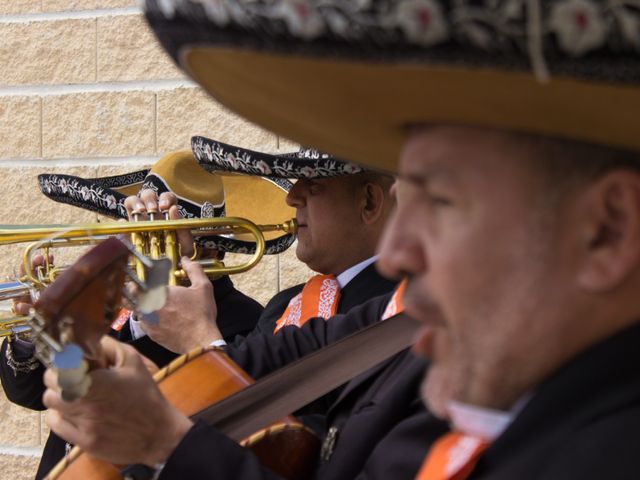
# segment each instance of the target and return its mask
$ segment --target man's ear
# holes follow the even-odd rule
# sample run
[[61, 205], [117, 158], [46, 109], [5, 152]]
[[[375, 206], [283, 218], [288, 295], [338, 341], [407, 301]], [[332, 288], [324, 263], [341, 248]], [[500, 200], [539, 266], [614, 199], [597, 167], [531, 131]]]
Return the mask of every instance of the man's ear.
[[585, 211], [583, 227], [584, 236], [585, 256], [578, 273], [578, 283], [583, 289], [593, 292], [603, 292], [615, 288], [637, 269], [640, 258], [640, 174], [626, 170], [616, 170], [605, 175], [588, 187], [583, 196]]
[[383, 213], [385, 205], [385, 194], [381, 186], [375, 183], [367, 182], [363, 188], [363, 199], [361, 211], [361, 216], [363, 223], [369, 225], [375, 223]]

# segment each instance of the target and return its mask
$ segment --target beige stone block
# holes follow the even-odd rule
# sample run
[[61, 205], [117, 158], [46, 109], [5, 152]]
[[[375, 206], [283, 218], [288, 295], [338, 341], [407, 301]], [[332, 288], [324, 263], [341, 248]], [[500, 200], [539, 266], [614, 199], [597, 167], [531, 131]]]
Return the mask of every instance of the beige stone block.
[[36, 13], [41, 11], [41, 6], [42, 0], [0, 0], [0, 14], [17, 14]]
[[41, 100], [37, 98], [16, 96], [17, 97], [0, 97], [0, 139], [0, 158], [9, 158], [13, 159], [26, 158], [38, 158], [41, 154]]
[[[244, 273], [231, 276], [235, 287], [247, 295], [264, 305], [278, 292], [277, 286], [278, 264], [278, 260], [277, 256], [269, 255], [265, 255], [258, 265], [254, 268]], [[247, 255], [237, 254], [227, 254], [225, 258], [225, 264], [230, 265], [234, 265], [245, 262], [248, 259]]]
[[2, 479], [21, 480], [32, 480], [35, 476], [40, 457], [11, 455], [0, 455], [0, 469], [2, 472]]
[[276, 136], [272, 133], [262, 129], [234, 114], [222, 106], [198, 88], [180, 88], [176, 89], [158, 92], [157, 109], [157, 144], [158, 152], [166, 152], [190, 147], [190, 137], [200, 135], [215, 139], [222, 142], [247, 148], [269, 152], [274, 152], [276, 148]]
[[[3, 193], [3, 198], [11, 200], [0, 203], [0, 223], [27, 224], [43, 224], [54, 223], [69, 224], [88, 223], [96, 221], [96, 214], [80, 208], [52, 201], [41, 193], [37, 180], [37, 175], [44, 172], [53, 173], [62, 173], [86, 177], [92, 177], [96, 175], [96, 167], [63, 168], [24, 167], [20, 168], [0, 168], [0, 189]], [[0, 281], [16, 278], [26, 244], [16, 244], [0, 246], [0, 250], [5, 261], [0, 263]], [[82, 250], [66, 248], [54, 250], [55, 262], [59, 265], [68, 264], [79, 256]]]
[[149, 28], [142, 15], [127, 15], [123, 16], [103, 17], [97, 19], [98, 30], [97, 39], [97, 55], [98, 81], [117, 81], [184, 78], [184, 74], [175, 66], [170, 58], [161, 47]]
[[41, 84], [82, 83], [94, 81], [96, 69], [95, 40], [95, 19], [69, 19], [63, 20], [0, 24], [0, 36], [3, 40], [0, 44], [0, 67], [3, 73], [1, 82], [6, 85]]
[[[29, 446], [36, 447], [40, 445], [40, 413], [13, 404], [6, 399], [4, 392], [0, 392], [0, 420], [2, 427], [0, 430], [0, 444], [15, 446]], [[2, 478], [11, 478], [2, 476]]]
[[154, 96], [152, 92], [131, 91], [127, 92], [103, 92], [74, 94], [43, 97], [43, 154], [44, 158], [67, 157], [140, 155], [152, 154], [154, 150]]
[[280, 254], [279, 277], [279, 289], [283, 290], [295, 285], [306, 282], [311, 277], [317, 273], [307, 267], [304, 263], [297, 259], [295, 252], [297, 244], [297, 240], [288, 250]]
[[120, 7], [131, 7], [136, 6], [138, 2], [135, 0], [46, 0], [42, 2], [43, 4], [43, 11], [50, 12], [55, 12], [79, 10], [115, 8]]

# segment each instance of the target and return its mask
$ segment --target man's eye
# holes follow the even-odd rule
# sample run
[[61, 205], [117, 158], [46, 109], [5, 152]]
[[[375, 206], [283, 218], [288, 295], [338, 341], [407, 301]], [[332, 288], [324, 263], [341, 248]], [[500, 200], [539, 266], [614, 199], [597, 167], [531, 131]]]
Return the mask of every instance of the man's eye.
[[428, 201], [431, 206], [436, 207], [441, 207], [450, 206], [452, 205], [452, 201], [448, 198], [443, 196], [433, 195], [428, 195]]

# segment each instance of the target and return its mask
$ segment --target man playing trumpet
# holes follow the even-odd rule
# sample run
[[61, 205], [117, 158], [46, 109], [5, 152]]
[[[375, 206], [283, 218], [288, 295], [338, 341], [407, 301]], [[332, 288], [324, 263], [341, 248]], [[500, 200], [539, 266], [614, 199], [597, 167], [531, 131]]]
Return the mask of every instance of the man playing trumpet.
[[[286, 289], [270, 300], [251, 334], [274, 333], [289, 324], [301, 326], [310, 318], [320, 316], [327, 318], [340, 313], [346, 313], [354, 307], [374, 297], [390, 292], [397, 283], [381, 277], [374, 266], [376, 247], [393, 204], [388, 192], [394, 179], [390, 176], [368, 171], [316, 151], [304, 148], [295, 153], [280, 155], [272, 155], [228, 145], [202, 137], [193, 137], [192, 142], [193, 152], [201, 165], [209, 171], [219, 174], [261, 175], [268, 174], [273, 181], [281, 182], [288, 178], [298, 179], [287, 194], [284, 201], [296, 211], [297, 229], [296, 256], [312, 270], [319, 273], [306, 283]], [[140, 326], [157, 342], [176, 352], [186, 353], [197, 346], [205, 346], [224, 337], [218, 329], [220, 325], [209, 317], [195, 314], [182, 324], [166, 316], [159, 323], [141, 322]], [[144, 189], [140, 196], [129, 196], [124, 203], [129, 215], [174, 208], [176, 197], [168, 193], [158, 197], [155, 191]], [[323, 311], [317, 302], [320, 297], [331, 299], [328, 308]], [[244, 340], [241, 335], [234, 343], [239, 344]], [[309, 164], [313, 164], [315, 169], [309, 173]], [[183, 238], [182, 242], [189, 245], [189, 238]]]

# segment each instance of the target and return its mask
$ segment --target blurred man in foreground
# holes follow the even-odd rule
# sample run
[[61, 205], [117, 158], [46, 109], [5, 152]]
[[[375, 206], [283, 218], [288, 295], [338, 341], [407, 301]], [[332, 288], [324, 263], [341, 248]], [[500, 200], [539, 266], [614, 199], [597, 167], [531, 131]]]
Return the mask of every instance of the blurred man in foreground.
[[[235, 2], [234, 20], [243, 24], [241, 48], [229, 48], [229, 41], [240, 27], [219, 22], [220, 12], [203, 14], [212, 24], [166, 42], [171, 54], [221, 100], [245, 115], [294, 139], [379, 168], [398, 170], [397, 209], [382, 241], [380, 265], [388, 273], [410, 277], [404, 300], [407, 312], [425, 324], [414, 350], [433, 359], [422, 388], [426, 402], [435, 413], [449, 420], [454, 431], [438, 440], [431, 448], [417, 479], [535, 479], [636, 478], [640, 462], [634, 440], [640, 425], [640, 349], [640, 299], [640, 143], [635, 119], [640, 108], [640, 63], [636, 36], [626, 26], [638, 23], [637, 12], [623, 3], [605, 8], [594, 2], [524, 2], [506, 5], [489, 2], [425, 2], [376, 0], [355, 6], [351, 2], [311, 3], [302, 15], [278, 16], [262, 2]], [[95, 440], [116, 435], [115, 429], [100, 429], [85, 413], [97, 400], [67, 404], [60, 399], [50, 370], [45, 400], [55, 411], [48, 423], [111, 461], [158, 463], [159, 478], [178, 478], [180, 470], [232, 475], [223, 460], [234, 454], [249, 464], [250, 453], [242, 453], [209, 427], [208, 449], [202, 446], [201, 427], [169, 407], [150, 384], [144, 402], [155, 407], [167, 435], [151, 449], [135, 454]], [[169, 19], [150, 1], [147, 16], [160, 37], [172, 37], [172, 25], [194, 17], [201, 5], [178, 2]], [[127, 349], [113, 348], [124, 382], [127, 371], [147, 375]], [[373, 451], [370, 459], [398, 460], [402, 450]], [[199, 438], [203, 454], [189, 457], [188, 450]], [[244, 478], [264, 478], [269, 476], [255, 467]], [[260, 38], [268, 32], [270, 42], [250, 43], [246, 37]], [[353, 319], [329, 321], [329, 328], [339, 328]], [[361, 478], [378, 478], [376, 471], [361, 470]], [[92, 425], [95, 437], [82, 432]], [[254, 78], [268, 79], [256, 87]], [[149, 428], [148, 439], [159, 433]]]

